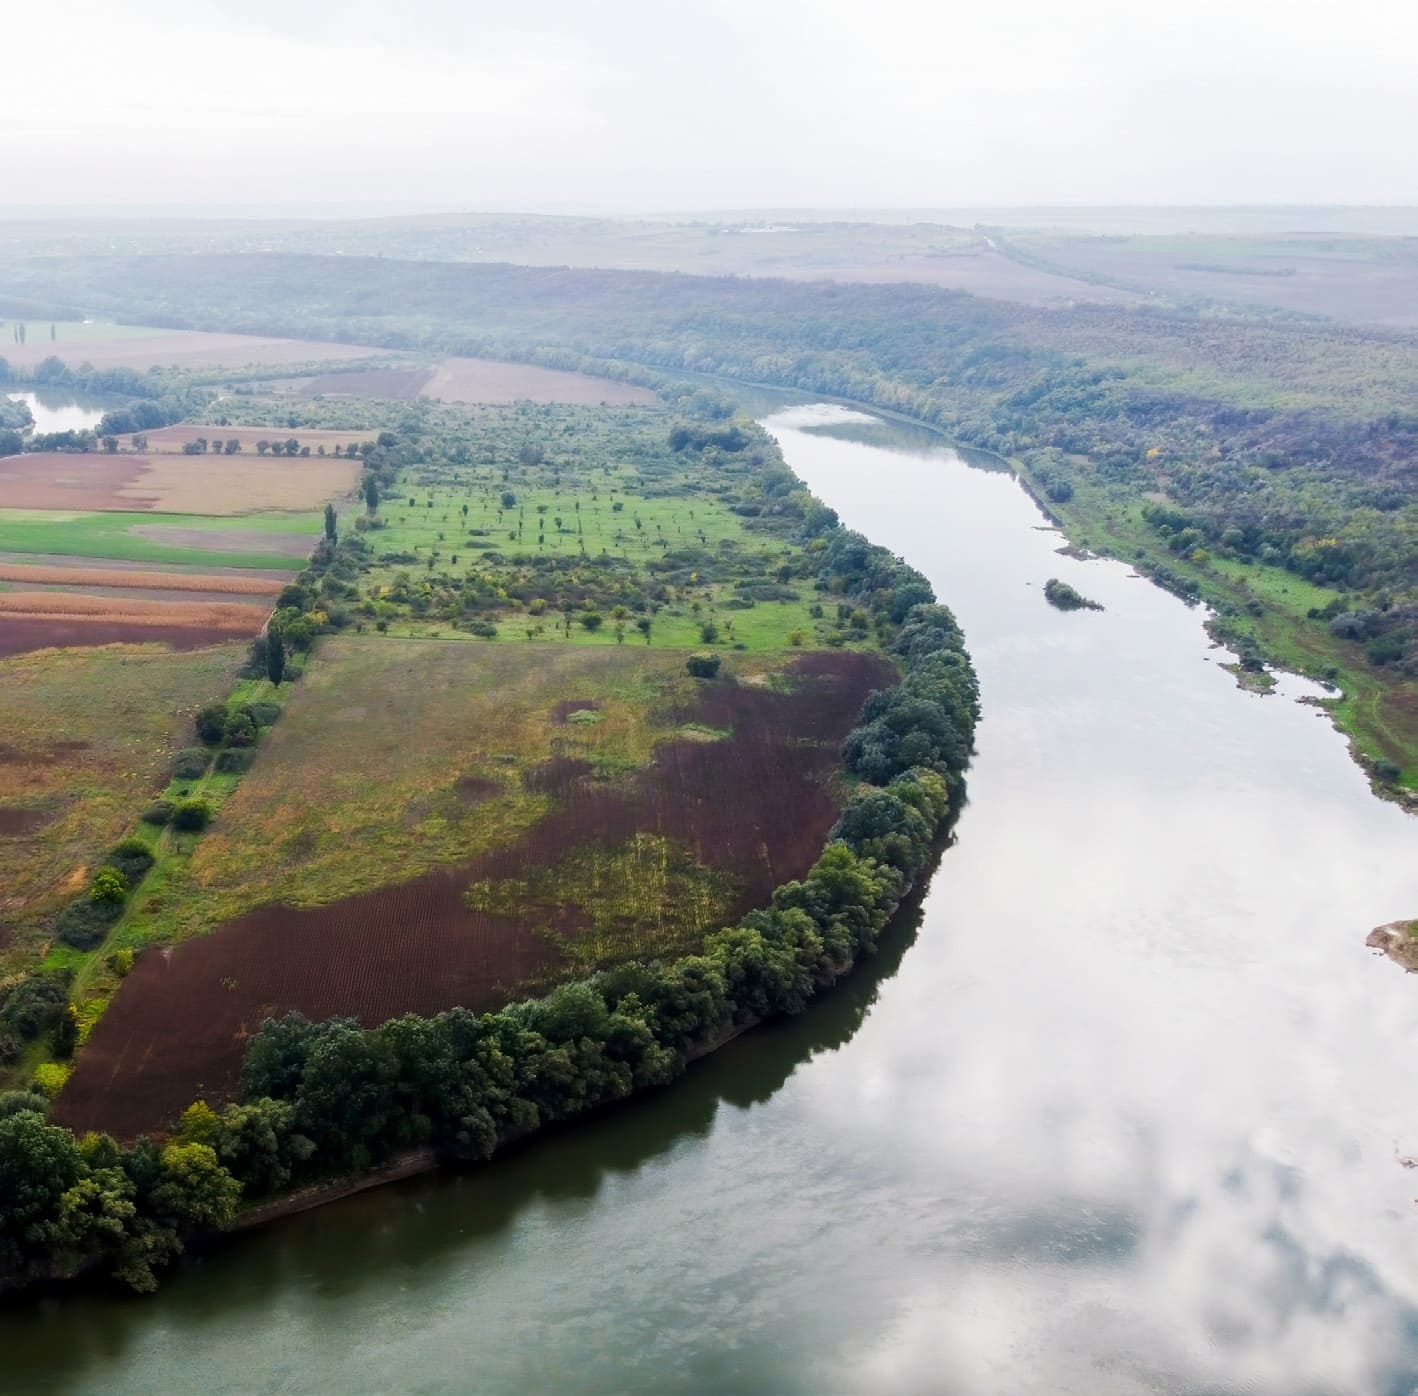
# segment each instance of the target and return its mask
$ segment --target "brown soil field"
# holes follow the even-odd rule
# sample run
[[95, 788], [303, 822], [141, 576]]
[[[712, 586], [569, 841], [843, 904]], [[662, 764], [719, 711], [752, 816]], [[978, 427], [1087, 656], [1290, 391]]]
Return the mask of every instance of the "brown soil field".
[[[314, 456], [322, 445], [330, 455], [337, 444], [342, 450], [373, 440], [376, 433], [366, 430], [343, 431], [305, 428], [228, 426], [201, 424], [180, 424], [140, 433], [147, 441], [143, 454], [182, 454], [182, 446], [204, 437], [210, 442], [234, 440], [241, 442], [243, 465], [247, 456], [255, 454], [258, 441], [264, 440], [285, 442], [294, 437], [302, 447], [309, 446]], [[124, 448], [131, 449], [132, 436], [118, 438]]]
[[0, 591], [0, 619], [22, 618], [64, 622], [83, 620], [162, 628], [186, 628], [227, 635], [256, 635], [264, 624], [271, 609], [267, 605], [229, 601], [213, 602], [154, 600], [126, 596], [119, 598], [75, 592], [43, 591], [38, 592]]
[[423, 389], [433, 375], [433, 369], [420, 369], [352, 371], [347, 373], [334, 372], [312, 379], [301, 385], [300, 396], [311, 398], [326, 395], [345, 395], [387, 400], [410, 401], [419, 397]]
[[136, 644], [161, 644], [175, 650], [193, 650], [229, 642], [234, 633], [227, 627], [206, 628], [190, 624], [160, 624], [152, 621], [138, 622], [123, 620], [84, 619], [3, 615], [0, 619], [0, 658], [49, 649], [65, 649]]
[[41, 809], [7, 806], [0, 806], [0, 837], [15, 838], [25, 835], [42, 826], [52, 817], [51, 813]]
[[640, 386], [578, 373], [523, 364], [473, 358], [451, 358], [440, 364], [418, 395], [448, 401], [491, 404], [524, 401], [581, 405], [647, 405], [658, 401], [654, 393]]
[[[180, 453], [130, 458], [145, 460], [141, 476], [121, 488], [119, 509], [147, 508], [168, 513], [223, 515], [270, 511], [315, 509], [354, 490], [363, 469], [360, 461], [329, 457], [290, 458], [247, 454], [232, 458], [209, 455], [189, 456]], [[303, 545], [304, 552], [310, 551], [308, 539]]]
[[244, 454], [237, 458], [183, 455], [171, 454], [38, 452], [0, 458], [0, 500], [9, 508], [67, 511], [135, 511], [219, 515], [267, 511], [315, 509], [350, 492], [358, 482], [362, 468], [360, 461], [326, 457], [292, 458]]
[[359, 346], [261, 336], [153, 329], [151, 333], [119, 337], [97, 335], [93, 337], [67, 336], [54, 342], [41, 335], [25, 345], [6, 344], [4, 357], [15, 366], [33, 367], [52, 355], [73, 366], [88, 362], [98, 368], [129, 367], [141, 370], [156, 366], [247, 368], [251, 366], [330, 362], [367, 358], [382, 351]]
[[0, 561], [0, 581], [21, 582], [37, 586], [56, 585], [205, 593], [226, 593], [275, 597], [285, 584], [280, 580], [261, 576], [184, 573], [140, 569], [136, 567], [26, 565]]
[[56, 510], [138, 510], [152, 507], [152, 502], [121, 494], [122, 489], [135, 485], [148, 463], [143, 457], [88, 453], [37, 452], [0, 458], [0, 498], [6, 508]]
[[266, 1017], [296, 1008], [314, 1018], [350, 1013], [371, 1025], [408, 1011], [429, 1014], [460, 1004], [482, 1011], [499, 1007], [530, 979], [545, 980], [571, 969], [550, 930], [573, 939], [587, 924], [587, 912], [572, 900], [531, 901], [512, 915], [469, 910], [464, 894], [470, 884], [535, 875], [575, 852], [594, 854], [642, 834], [671, 840], [734, 879], [732, 916], [766, 902], [775, 885], [805, 873], [821, 848], [839, 807], [829, 781], [838, 769], [838, 749], [869, 690], [895, 681], [895, 670], [878, 655], [806, 654], [794, 661], [792, 690], [719, 680], [668, 718], [733, 731], [720, 741], [673, 737], [656, 744], [651, 763], [623, 780], [597, 779], [588, 762], [557, 756], [527, 778], [555, 797], [547, 813], [520, 836], [467, 864], [435, 870], [408, 882], [307, 909], [268, 905], [209, 935], [144, 954], [95, 1028], [57, 1105], [54, 1118], [75, 1128], [105, 1130], [123, 1138], [163, 1128], [198, 1095], [221, 1102], [234, 1092], [246, 1039]]

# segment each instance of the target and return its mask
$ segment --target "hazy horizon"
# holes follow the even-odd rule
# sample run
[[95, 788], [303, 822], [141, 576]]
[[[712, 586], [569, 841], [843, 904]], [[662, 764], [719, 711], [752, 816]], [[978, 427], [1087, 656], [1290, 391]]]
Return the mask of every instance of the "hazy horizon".
[[492, 0], [467, 10], [441, 0], [415, 0], [394, 10], [365, 0], [288, 5], [252, 0], [235, 12], [210, 0], [138, 0], [125, 7], [59, 0], [9, 16], [8, 108], [18, 116], [0, 140], [10, 188], [33, 206], [327, 207], [438, 210], [478, 207], [591, 216], [672, 211], [1404, 205], [1418, 188], [1418, 156], [1407, 137], [1418, 121], [1409, 57], [1418, 39], [1418, 10], [1364, 0], [1336, 13], [1315, 3], [1237, 7], [1206, 0], [1150, 11], [1112, 0], [1085, 0], [1063, 11], [1035, 0], [949, 9], [883, 0], [869, 14], [840, 2], [713, 0], [684, 13], [633, 0], [588, 9], [558, 0]]

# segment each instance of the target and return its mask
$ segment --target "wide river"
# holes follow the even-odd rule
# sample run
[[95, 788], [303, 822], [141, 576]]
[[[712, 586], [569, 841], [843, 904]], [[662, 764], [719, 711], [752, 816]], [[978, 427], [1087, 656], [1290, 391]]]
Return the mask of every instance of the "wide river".
[[[768, 418], [793, 468], [848, 521], [924, 569], [964, 623], [986, 703], [967, 810], [916, 917], [905, 917], [873, 964], [798, 1021], [741, 1039], [668, 1091], [512, 1153], [484, 1170], [381, 1189], [236, 1240], [187, 1265], [150, 1299], [77, 1292], [0, 1314], [0, 1387], [6, 1392], [889, 1392], [981, 1396], [1069, 1393], [1408, 1393], [1418, 1388], [1418, 1176], [1401, 1162], [1418, 1151], [1418, 983], [1363, 947], [1370, 926], [1418, 911], [1418, 821], [1377, 800], [1298, 680], [1263, 698], [1239, 690], [1204, 635], [1201, 615], [1111, 561], [1074, 562], [1011, 475], [975, 468], [928, 436], [833, 407], [800, 406]], [[1050, 575], [1105, 603], [1105, 612], [1057, 613], [1041, 596]]]

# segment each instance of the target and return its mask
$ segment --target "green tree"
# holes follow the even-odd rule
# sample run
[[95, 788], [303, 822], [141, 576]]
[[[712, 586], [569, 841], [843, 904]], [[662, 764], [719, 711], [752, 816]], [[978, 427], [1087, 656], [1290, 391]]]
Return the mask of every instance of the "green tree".
[[0, 1119], [0, 1274], [22, 1276], [37, 1271], [67, 1240], [60, 1207], [64, 1194], [80, 1180], [84, 1169], [72, 1132], [48, 1125], [40, 1113], [21, 1109]]
[[337, 519], [336, 512], [332, 503], [327, 502], [324, 511], [324, 536], [332, 543], [337, 539]]
[[279, 686], [283, 678], [286, 658], [283, 640], [280, 631], [273, 628], [268, 632], [266, 647], [266, 666], [267, 676], [273, 684]]
[[363, 492], [367, 513], [372, 515], [376, 512], [380, 499], [378, 481], [372, 473], [365, 477]]

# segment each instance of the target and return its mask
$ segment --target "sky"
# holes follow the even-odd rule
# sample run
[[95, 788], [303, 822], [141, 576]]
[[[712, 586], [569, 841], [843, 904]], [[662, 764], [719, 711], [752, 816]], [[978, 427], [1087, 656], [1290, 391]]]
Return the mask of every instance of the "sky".
[[1157, 0], [869, 0], [399, 0], [47, 0], [6, 13], [0, 201], [48, 205], [363, 206], [421, 211], [473, 209], [602, 214], [733, 208], [868, 208], [1051, 204], [1418, 203], [1418, 85], [1412, 79], [1418, 7], [1407, 0]]

